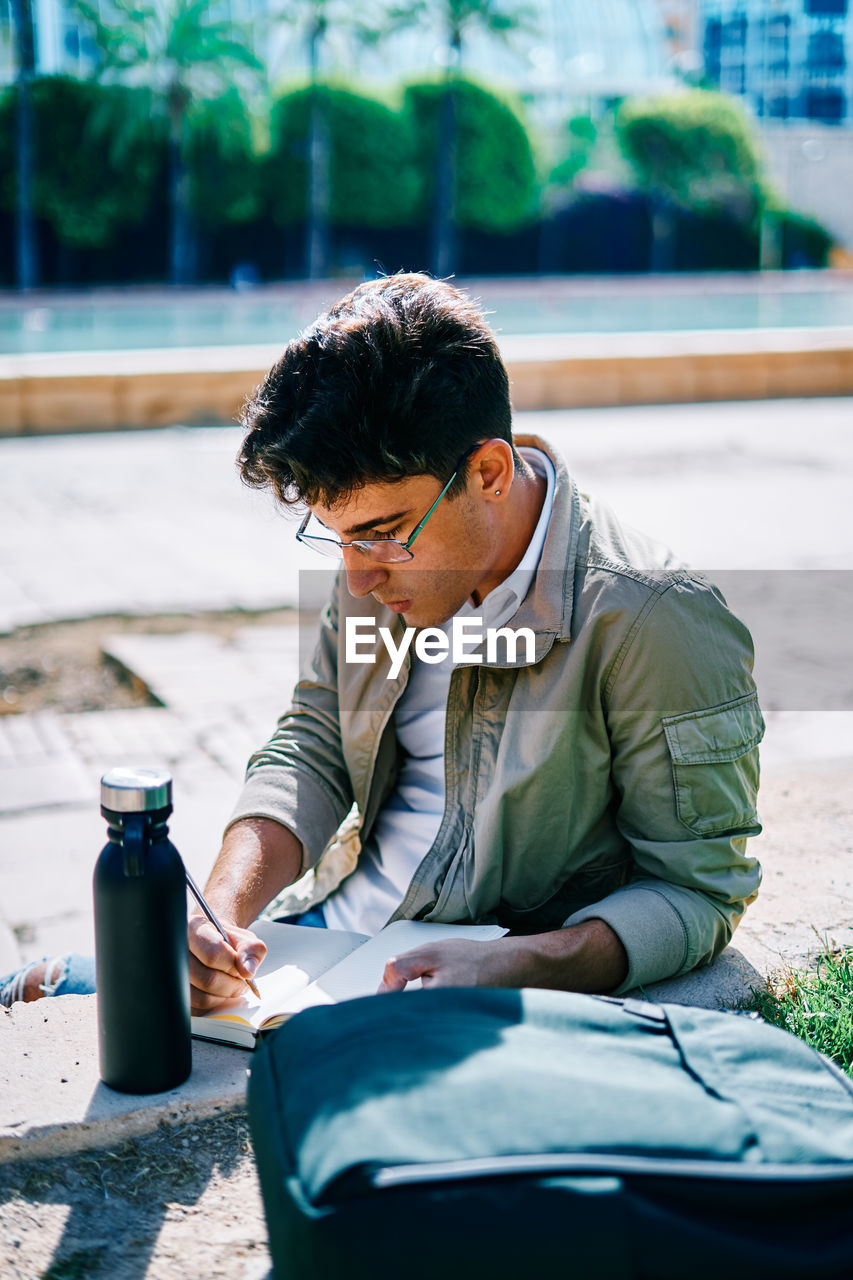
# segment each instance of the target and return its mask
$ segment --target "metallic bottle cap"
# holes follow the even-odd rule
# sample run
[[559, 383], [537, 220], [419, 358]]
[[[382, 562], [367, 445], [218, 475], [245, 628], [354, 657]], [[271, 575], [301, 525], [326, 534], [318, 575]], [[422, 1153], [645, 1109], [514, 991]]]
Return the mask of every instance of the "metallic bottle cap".
[[108, 772], [101, 778], [101, 806], [110, 812], [125, 813], [151, 812], [171, 807], [172, 799], [172, 776], [164, 769], [117, 767]]

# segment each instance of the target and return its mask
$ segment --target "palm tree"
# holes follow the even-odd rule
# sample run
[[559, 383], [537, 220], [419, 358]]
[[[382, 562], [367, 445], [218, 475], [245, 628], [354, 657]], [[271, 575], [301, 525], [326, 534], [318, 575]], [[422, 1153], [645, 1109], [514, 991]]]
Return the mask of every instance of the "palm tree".
[[15, 251], [16, 261], [16, 283], [20, 290], [34, 289], [38, 281], [38, 256], [33, 205], [34, 153], [33, 115], [30, 88], [35, 72], [35, 47], [31, 0], [11, 0], [12, 25], [15, 51], [17, 100], [16, 107], [16, 153], [17, 187]]
[[458, 96], [456, 87], [464, 62], [464, 42], [470, 30], [478, 28], [490, 35], [505, 40], [515, 31], [530, 28], [532, 11], [526, 6], [506, 7], [501, 0], [409, 0], [388, 10], [387, 25], [389, 31], [436, 19], [442, 27], [446, 52], [443, 90], [440, 97], [431, 240], [431, 265], [433, 273], [441, 279], [454, 269], [457, 250], [453, 213], [455, 203], [458, 130]]
[[357, 44], [375, 45], [386, 32], [381, 13], [374, 4], [361, 2], [357, 15], [347, 0], [290, 0], [284, 9], [272, 11], [269, 16], [271, 24], [281, 22], [295, 27], [304, 33], [309, 73], [310, 100], [308, 136], [308, 188], [305, 263], [307, 277], [314, 279], [326, 277], [329, 264], [329, 210], [331, 199], [331, 140], [327, 100], [323, 90], [325, 47], [330, 30], [355, 40]]
[[308, 167], [309, 179], [306, 265], [308, 278], [315, 279], [326, 277], [328, 267], [331, 146], [328, 121], [319, 77], [322, 45], [328, 27], [327, 0], [310, 0], [307, 35], [310, 84], [309, 162]]
[[193, 274], [193, 243], [187, 158], [188, 110], [195, 97], [215, 97], [234, 85], [229, 65], [256, 72], [263, 67], [242, 37], [241, 29], [233, 22], [210, 20], [208, 0], [112, 0], [110, 8], [116, 13], [116, 21], [105, 23], [98, 9], [84, 0], [78, 0], [78, 9], [92, 30], [103, 60], [99, 75], [141, 85], [147, 92], [140, 97], [148, 118], [166, 117], [169, 142], [170, 242], [170, 282], [175, 285], [189, 284]]

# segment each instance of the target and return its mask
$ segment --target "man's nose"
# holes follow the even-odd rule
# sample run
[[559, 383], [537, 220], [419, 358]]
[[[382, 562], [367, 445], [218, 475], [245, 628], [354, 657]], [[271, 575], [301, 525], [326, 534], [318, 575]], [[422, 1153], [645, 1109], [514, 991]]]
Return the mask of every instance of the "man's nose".
[[366, 559], [363, 553], [351, 548], [343, 548], [343, 555], [347, 578], [347, 583], [350, 594], [355, 598], [361, 598], [371, 593], [378, 586], [387, 581], [389, 575], [387, 569]]

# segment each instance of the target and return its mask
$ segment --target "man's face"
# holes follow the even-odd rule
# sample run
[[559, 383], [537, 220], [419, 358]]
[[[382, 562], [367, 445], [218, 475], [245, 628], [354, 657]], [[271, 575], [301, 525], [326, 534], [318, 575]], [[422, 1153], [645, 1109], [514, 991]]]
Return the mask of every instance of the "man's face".
[[[356, 599], [370, 595], [404, 617], [405, 624], [420, 627], [440, 625], [454, 615], [488, 575], [494, 561], [495, 539], [486, 505], [467, 491], [453, 499], [443, 498], [412, 545], [413, 559], [397, 564], [378, 564], [353, 547], [343, 551], [349, 591]], [[398, 482], [366, 485], [346, 502], [331, 509], [319, 503], [310, 507], [314, 515], [344, 543], [357, 539], [374, 539], [391, 536], [405, 542], [441, 492], [442, 484], [436, 477], [418, 475]]]

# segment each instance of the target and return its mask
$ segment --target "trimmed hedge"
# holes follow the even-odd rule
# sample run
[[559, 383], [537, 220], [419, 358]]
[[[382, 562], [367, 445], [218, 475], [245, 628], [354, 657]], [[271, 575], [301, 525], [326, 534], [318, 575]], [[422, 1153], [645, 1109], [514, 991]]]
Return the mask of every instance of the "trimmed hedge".
[[[515, 231], [536, 216], [539, 194], [533, 150], [519, 107], [512, 100], [497, 95], [470, 79], [459, 78], [453, 82], [457, 136], [454, 217], [457, 227], [485, 232], [504, 233]], [[410, 82], [404, 89], [404, 109], [412, 115], [417, 154], [427, 181], [419, 211], [420, 218], [428, 217], [437, 162], [440, 102], [445, 89], [444, 81], [427, 80]]]
[[[411, 120], [405, 111], [395, 110], [382, 100], [340, 85], [318, 85], [316, 91], [328, 134], [330, 180], [329, 223], [346, 224], [377, 228], [410, 224], [416, 220], [422, 200], [423, 180], [419, 169]], [[305, 219], [307, 210], [310, 118], [312, 89], [304, 85], [283, 92], [273, 104], [271, 118], [271, 150], [263, 164], [264, 196], [275, 222], [289, 227]]]
[[626, 99], [614, 119], [617, 138], [641, 188], [700, 214], [725, 210], [746, 220], [754, 216], [760, 196], [761, 163], [757, 145], [747, 117], [733, 98], [717, 92], [695, 89], [667, 95]]
[[252, 118], [236, 87], [220, 98], [202, 100], [192, 105], [189, 114], [189, 135], [187, 153], [190, 182], [190, 204], [199, 225], [214, 230], [223, 224], [243, 224], [253, 221], [263, 213], [263, 192], [259, 162], [255, 150]]
[[[616, 128], [646, 196], [638, 192], [576, 198], [542, 222], [532, 146], [517, 104], [468, 79], [455, 80], [457, 270], [478, 272], [643, 270], [647, 267], [650, 211], [660, 199], [670, 200], [675, 215], [673, 269], [741, 269], [757, 263], [758, 207], [776, 228], [783, 266], [825, 265], [833, 239], [817, 222], [786, 210], [765, 186], [749, 130], [740, 110], [721, 95], [699, 91], [622, 104]], [[36, 140], [34, 201], [46, 283], [162, 279], [166, 271], [168, 148], [164, 122], [152, 123], [139, 90], [52, 75], [32, 82]], [[227, 278], [236, 261], [252, 262], [263, 277], [300, 271], [307, 201], [310, 90], [305, 84], [284, 90], [273, 104], [264, 153], [258, 139], [267, 122], [253, 118], [235, 91], [191, 108], [188, 155], [197, 247], [206, 278]], [[425, 264], [436, 174], [441, 80], [430, 79], [405, 84], [396, 100], [381, 98], [340, 83], [319, 88], [328, 131], [330, 178], [329, 220], [333, 267], [422, 268]], [[9, 250], [1, 269], [10, 285], [15, 202], [15, 86], [0, 94], [0, 221]], [[551, 187], [570, 184], [596, 139], [591, 121], [570, 122], [564, 155], [550, 175]]]
[[[439, 106], [444, 83], [430, 80], [407, 83], [398, 109], [381, 100], [342, 86], [318, 86], [316, 90], [328, 133], [330, 152], [329, 223], [377, 228], [415, 225], [429, 219], [437, 159]], [[455, 81], [457, 136], [455, 221], [459, 227], [488, 232], [515, 231], [535, 214], [538, 193], [533, 152], [523, 121], [513, 105], [469, 79]], [[301, 86], [284, 93], [272, 106], [272, 151], [265, 164], [267, 194], [274, 219], [283, 227], [295, 224], [306, 217], [311, 87]]]
[[[110, 245], [123, 227], [138, 225], [146, 215], [166, 157], [166, 138], [162, 129], [136, 127], [131, 123], [141, 117], [133, 97], [138, 91], [119, 85], [103, 86], [63, 75], [37, 78], [31, 86], [35, 141], [33, 205], [36, 216], [48, 223], [61, 244], [80, 249], [99, 248]], [[0, 98], [0, 207], [12, 211], [16, 203], [15, 154], [15, 118], [17, 90], [13, 85]]]

